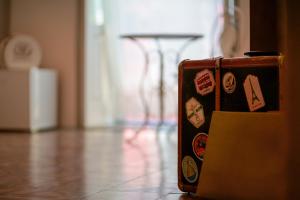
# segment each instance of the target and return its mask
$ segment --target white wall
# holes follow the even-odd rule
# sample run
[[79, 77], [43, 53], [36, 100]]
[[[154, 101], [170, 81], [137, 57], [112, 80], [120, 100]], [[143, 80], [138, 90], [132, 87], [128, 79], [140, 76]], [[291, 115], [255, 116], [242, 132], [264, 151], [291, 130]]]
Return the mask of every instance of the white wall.
[[24, 1], [16, 0], [11, 0], [11, 19], [10, 29], [11, 33], [23, 33], [31, 35], [39, 41], [43, 51], [43, 57], [41, 67], [52, 68], [57, 70], [59, 74], [59, 125], [62, 127], [76, 127], [77, 123], [78, 113], [77, 85], [78, 49], [79, 14], [78, 12], [79, 0], [28, 0]]

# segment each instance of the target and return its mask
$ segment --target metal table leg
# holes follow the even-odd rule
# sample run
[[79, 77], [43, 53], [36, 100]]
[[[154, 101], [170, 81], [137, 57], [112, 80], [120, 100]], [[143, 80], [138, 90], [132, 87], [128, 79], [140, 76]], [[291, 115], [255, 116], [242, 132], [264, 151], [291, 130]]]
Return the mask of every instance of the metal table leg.
[[134, 138], [145, 128], [149, 121], [149, 116], [150, 114], [148, 102], [145, 95], [145, 80], [147, 76], [149, 69], [149, 55], [145, 48], [136, 38], [132, 37], [129, 38], [139, 47], [142, 52], [144, 56], [144, 64], [142, 76], [140, 80], [139, 87], [139, 92], [141, 99], [142, 104], [144, 109], [144, 119], [143, 123], [136, 132], [135, 136], [132, 138]]
[[160, 64], [160, 71], [159, 88], [159, 109], [160, 120], [157, 126], [157, 130], [158, 129], [163, 125], [164, 121], [164, 87], [164, 55], [161, 46], [159, 42], [159, 39], [154, 40], [156, 41], [157, 47], [157, 51], [159, 56]]

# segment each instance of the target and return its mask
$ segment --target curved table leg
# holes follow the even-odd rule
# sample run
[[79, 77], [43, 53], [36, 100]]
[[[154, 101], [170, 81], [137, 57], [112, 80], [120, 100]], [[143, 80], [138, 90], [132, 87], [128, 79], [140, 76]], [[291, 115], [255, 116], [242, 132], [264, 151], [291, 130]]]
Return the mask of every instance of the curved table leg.
[[139, 87], [139, 92], [144, 110], [144, 119], [143, 123], [139, 129], [134, 133], [136, 133], [134, 137], [131, 139], [133, 139], [145, 128], [149, 121], [150, 111], [149, 112], [149, 107], [145, 94], [145, 80], [147, 76], [149, 67], [149, 55], [144, 46], [136, 39], [132, 37], [129, 38], [139, 47], [142, 52], [143, 53], [145, 62], [144, 65], [142, 76], [140, 80]]
[[156, 39], [157, 50], [159, 57], [160, 67], [160, 71], [159, 88], [159, 114], [160, 120], [157, 126], [157, 132], [162, 125], [163, 125], [164, 121], [164, 55], [161, 46], [159, 42], [159, 39]]
[[[149, 55], [144, 46], [134, 37], [127, 37], [130, 39], [139, 47], [143, 54], [145, 59], [145, 62], [143, 74], [140, 80], [140, 86], [139, 91], [144, 109], [145, 116], [144, 121], [141, 127], [136, 131], [136, 135], [132, 138], [134, 139], [137, 136], [139, 132], [145, 128], [149, 121], [149, 114], [150, 116], [149, 106], [147, 100], [145, 96], [144, 87], [145, 79], [147, 75], [149, 66]], [[160, 69], [159, 90], [159, 114], [160, 120], [157, 126], [157, 131], [163, 125], [164, 121], [164, 110], [165, 112], [164, 103], [164, 95], [165, 91], [164, 84], [164, 55], [158, 38], [155, 38], [155, 39], [157, 46], [157, 51], [159, 56], [160, 64]], [[200, 37], [193, 37], [184, 43], [179, 49], [176, 53], [176, 66], [178, 65], [180, 58], [180, 54], [186, 49], [189, 44], [195, 40], [196, 40]]]
[[176, 66], [179, 64], [180, 58], [181, 53], [194, 41], [200, 38], [198, 37], [194, 37], [192, 38], [191, 38], [184, 43], [178, 50], [176, 54]]
[[[200, 38], [197, 37], [194, 37], [190, 39], [185, 42], [176, 52], [175, 66], [179, 66], [178, 65], [180, 61], [180, 57], [184, 50], [194, 41]], [[167, 132], [170, 133], [176, 130], [177, 123], [175, 124], [170, 126]], [[178, 113], [178, 105], [176, 108], [176, 113]], [[178, 76], [177, 73], [176, 76]]]
[[[160, 111], [160, 120], [158, 125], [157, 126], [157, 131], [163, 125], [164, 121], [164, 110], [165, 112], [164, 103], [164, 95], [165, 91], [164, 80], [164, 54], [163, 52], [158, 38], [156, 38], [157, 49], [158, 55], [159, 53], [160, 65], [160, 76], [159, 93], [159, 97], [160, 107], [159, 105]], [[200, 37], [193, 37], [185, 42], [176, 52], [176, 56], [175, 65], [177, 66], [179, 63], [181, 53], [194, 41], [198, 39]], [[167, 132], [170, 132], [174, 130], [176, 126], [176, 123], [173, 127], [172, 124], [170, 128]]]

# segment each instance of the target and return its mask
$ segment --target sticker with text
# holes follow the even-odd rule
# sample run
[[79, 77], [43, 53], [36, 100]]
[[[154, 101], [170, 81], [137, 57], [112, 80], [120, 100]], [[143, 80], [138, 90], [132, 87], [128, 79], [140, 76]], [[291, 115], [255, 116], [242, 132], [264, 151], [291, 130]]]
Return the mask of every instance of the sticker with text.
[[203, 96], [210, 93], [214, 90], [215, 85], [215, 81], [212, 72], [207, 69], [197, 73], [195, 78], [194, 81], [197, 92]]
[[223, 83], [223, 88], [226, 93], [230, 94], [234, 92], [236, 88], [236, 80], [234, 74], [230, 72], [228, 72], [223, 76], [222, 85]]
[[205, 149], [207, 141], [208, 135], [204, 133], [198, 133], [194, 138], [192, 143], [193, 151], [197, 158], [201, 160], [202, 161], [204, 157]]
[[185, 156], [182, 161], [182, 170], [184, 178], [190, 183], [195, 183], [198, 177], [198, 168], [195, 161], [194, 160], [191, 156]]
[[250, 112], [255, 111], [265, 106], [265, 102], [264, 99], [260, 86], [258, 77], [257, 77], [253, 75], [248, 75], [245, 80], [243, 86], [244, 84], [244, 89], [246, 96], [248, 104], [249, 110], [252, 111]]
[[186, 111], [187, 119], [197, 128], [204, 124], [205, 120], [204, 112], [203, 107], [194, 97], [192, 97], [187, 101], [185, 107], [186, 105]]

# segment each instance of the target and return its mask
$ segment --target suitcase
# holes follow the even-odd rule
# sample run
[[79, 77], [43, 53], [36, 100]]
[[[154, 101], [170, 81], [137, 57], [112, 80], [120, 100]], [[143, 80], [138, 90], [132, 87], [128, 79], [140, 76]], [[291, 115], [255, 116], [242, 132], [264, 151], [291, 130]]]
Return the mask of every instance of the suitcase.
[[196, 192], [196, 191], [205, 153], [205, 148], [209, 130], [212, 114], [214, 110], [226, 111], [255, 112], [278, 111], [280, 108], [280, 90], [280, 72], [282, 60], [282, 56], [254, 56], [252, 57], [230, 58], [216, 58], [201, 60], [185, 60], [180, 63], [179, 68], [179, 77], [178, 130], [178, 186], [181, 191], [186, 192]]

